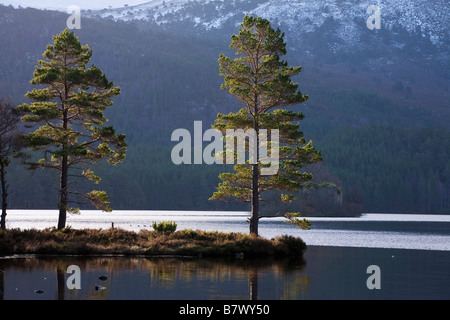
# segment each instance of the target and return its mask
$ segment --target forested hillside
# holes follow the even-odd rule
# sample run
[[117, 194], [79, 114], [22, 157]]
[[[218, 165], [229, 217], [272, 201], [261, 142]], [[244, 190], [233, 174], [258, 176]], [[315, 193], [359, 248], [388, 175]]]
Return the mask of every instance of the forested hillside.
[[321, 146], [324, 151], [324, 158], [329, 167], [332, 174], [340, 177], [344, 186], [344, 194], [351, 192], [364, 195], [364, 206], [376, 212], [409, 212], [444, 213], [450, 211], [450, 132], [428, 128], [399, 128], [377, 125], [371, 125], [358, 128], [348, 128], [337, 130], [321, 141]]
[[[310, 96], [308, 102], [294, 108], [306, 114], [301, 128], [307, 140], [311, 138], [322, 153], [324, 161], [320, 168], [314, 168], [317, 182], [330, 181], [336, 183], [342, 191], [342, 202], [332, 207], [316, 204], [309, 214], [357, 214], [363, 212], [429, 212], [450, 213], [450, 143], [448, 99], [439, 92], [448, 92], [448, 78], [435, 78], [442, 85], [434, 91], [428, 87], [421, 90], [422, 78], [412, 71], [402, 78], [402, 69], [396, 70], [395, 66], [386, 65], [384, 71], [390, 74], [388, 78], [379, 72], [375, 73], [361, 65], [328, 64], [323, 61], [310, 61], [297, 51], [287, 55], [290, 65], [303, 65], [303, 70], [297, 80], [302, 91]], [[230, 168], [224, 166], [188, 165], [176, 166], [171, 161], [170, 152], [175, 143], [170, 141], [172, 131], [178, 128], [193, 130], [193, 121], [201, 120], [205, 129], [213, 123], [218, 112], [225, 113], [238, 110], [240, 106], [220, 88], [221, 81], [217, 61], [220, 51], [229, 54], [228, 47], [230, 34], [217, 39], [174, 34], [155, 27], [142, 29], [132, 23], [83, 19], [81, 30], [74, 30], [82, 44], [88, 44], [93, 51], [92, 61], [122, 90], [106, 116], [117, 131], [127, 134], [128, 152], [124, 162], [115, 168], [97, 168], [102, 179], [100, 187], [109, 192], [113, 209], [190, 209], [201, 210], [220, 209], [238, 210], [246, 208], [208, 201], [218, 183], [218, 174]], [[29, 9], [16, 9], [0, 6], [0, 97], [10, 98], [15, 105], [25, 101], [24, 94], [33, 87], [29, 84], [34, 68], [53, 36], [65, 29], [67, 14]], [[26, 171], [16, 161], [8, 169], [10, 208], [55, 208], [57, 201], [56, 189], [52, 185], [58, 178], [40, 170], [33, 172]], [[432, 79], [433, 72], [423, 74], [423, 79]]]

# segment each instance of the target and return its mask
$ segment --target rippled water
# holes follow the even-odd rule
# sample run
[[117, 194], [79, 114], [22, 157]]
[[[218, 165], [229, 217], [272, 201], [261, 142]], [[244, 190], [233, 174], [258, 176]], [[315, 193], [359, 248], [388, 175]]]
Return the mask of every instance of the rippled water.
[[[261, 236], [269, 238], [284, 234], [289, 235], [300, 236], [308, 245], [317, 246], [359, 247], [378, 248], [395, 248], [450, 251], [450, 215], [414, 214], [377, 214], [373, 213], [354, 218], [309, 218], [312, 222], [312, 230], [301, 230], [285, 223], [287, 220], [283, 218], [275, 218], [261, 219], [259, 232]], [[179, 229], [191, 229], [214, 230], [229, 232], [248, 232], [248, 212], [170, 211], [116, 211], [109, 213], [97, 211], [83, 211], [78, 215], [68, 215], [67, 226], [74, 228], [101, 228], [106, 229], [112, 226], [130, 230], [150, 229], [153, 221], [157, 222], [171, 220], [175, 221]], [[35, 228], [40, 229], [56, 226], [59, 212], [52, 210], [9, 210], [7, 218], [7, 227], [24, 229]]]

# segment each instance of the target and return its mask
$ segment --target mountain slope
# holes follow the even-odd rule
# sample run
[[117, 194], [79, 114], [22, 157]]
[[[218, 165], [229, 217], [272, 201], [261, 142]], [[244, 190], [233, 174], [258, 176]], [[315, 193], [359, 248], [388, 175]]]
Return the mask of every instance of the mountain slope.
[[[447, 0], [437, 0], [431, 2], [427, 0], [406, 0], [402, 1], [392, 0], [380, 1], [366, 0], [358, 1], [334, 0], [299, 1], [285, 0], [258, 0], [254, 1], [244, 0], [225, 1], [221, 0], [204, 0], [200, 1], [180, 0], [154, 0], [140, 5], [115, 9], [106, 9], [99, 11], [91, 11], [87, 12], [87, 17], [98, 17], [116, 20], [153, 23], [170, 29], [174, 25], [182, 23], [192, 26], [183, 30], [200, 33], [216, 29], [234, 28], [242, 21], [242, 17], [246, 13], [266, 18], [289, 33], [289, 38], [297, 41], [307, 34], [316, 32], [332, 21], [337, 27], [334, 31], [337, 39], [341, 41], [341, 45], [335, 43], [330, 45], [330, 49], [337, 51], [348, 46], [353, 47], [364, 41], [366, 22], [369, 16], [366, 11], [368, 7], [375, 4], [380, 8], [381, 20], [381, 29], [396, 33], [401, 29], [412, 35], [418, 35], [430, 41], [432, 45], [448, 53], [449, 45], [448, 21], [450, 21], [449, 4]], [[405, 45], [401, 42], [391, 44], [395, 47], [400, 48]]]
[[449, 6], [446, 0], [437, 0], [432, 2], [425, 0], [406, 0], [402, 1], [390, 0], [381, 1], [365, 0], [359, 1], [333, 0], [300, 1], [284, 0], [257, 0], [253, 1], [245, 0], [203, 0], [199, 1], [185, 0], [155, 0], [139, 5], [113, 9], [104, 9], [100, 11], [91, 11], [90, 16], [111, 17], [116, 20], [130, 21], [135, 20], [154, 21], [159, 24], [169, 24], [174, 22], [176, 14], [177, 20], [191, 21], [203, 29], [220, 28], [228, 21], [239, 22], [243, 12], [281, 22], [291, 29], [295, 29], [300, 32], [311, 32], [320, 27], [329, 17], [343, 24], [351, 24], [355, 19], [361, 19], [365, 22], [368, 16], [366, 9], [373, 4], [379, 6], [383, 21], [383, 26], [390, 30], [396, 24], [412, 32], [416, 32], [416, 26], [420, 26], [422, 34], [430, 36], [434, 43], [441, 43], [447, 35], [446, 23], [448, 22], [449, 14], [445, 9]]
[[[165, 30], [177, 35], [185, 35], [205, 40], [219, 51], [227, 52], [230, 36], [238, 31], [238, 27], [245, 13], [265, 17], [285, 32], [288, 45], [287, 59], [291, 65], [304, 65], [303, 80], [305, 91], [320, 95], [328, 95], [352, 89], [381, 93], [391, 100], [396, 109], [395, 113], [409, 117], [409, 113], [416, 114], [427, 125], [450, 116], [448, 105], [450, 98], [450, 33], [447, 25], [450, 20], [450, 2], [443, 0], [430, 1], [426, 0], [384, 1], [317, 0], [313, 1], [271, 0], [230, 0], [204, 0], [200, 1], [180, 0], [169, 1], [154, 0], [141, 5], [109, 10], [91, 11], [84, 14], [89, 17], [129, 22], [142, 29]], [[381, 30], [368, 30], [366, 22], [369, 16], [366, 9], [373, 4], [379, 4], [381, 19]], [[362, 114], [356, 121], [367, 122]], [[321, 108], [311, 100], [312, 109]]]
[[[325, 22], [296, 42], [293, 30], [286, 24], [281, 26], [288, 41], [288, 54], [286, 58], [290, 65], [302, 65], [303, 69], [297, 80], [303, 93], [310, 95], [309, 101], [293, 108], [307, 116], [300, 126], [306, 138], [311, 138], [324, 155], [324, 166], [335, 178], [325, 172], [317, 175], [342, 186], [345, 201], [359, 212], [362, 198], [367, 210], [388, 210], [395, 203], [395, 210], [449, 212], [450, 170], [448, 163], [448, 125], [450, 117], [447, 68], [432, 69], [438, 59], [428, 59], [424, 50], [435, 56], [443, 52], [426, 37], [405, 31], [367, 30], [364, 20], [360, 31], [365, 32], [367, 49], [330, 51], [333, 41], [339, 42], [335, 20], [329, 17]], [[106, 115], [117, 130], [126, 134], [130, 149], [123, 164], [113, 168], [100, 168], [101, 188], [110, 192], [114, 209], [237, 209], [208, 201], [218, 182], [217, 174], [227, 169], [220, 166], [174, 166], [170, 159], [170, 152], [175, 143], [170, 141], [171, 132], [178, 128], [193, 130], [193, 120], [202, 120], [204, 129], [213, 123], [218, 112], [226, 113], [238, 110], [239, 104], [219, 87], [223, 80], [218, 74], [218, 56], [221, 51], [233, 57], [228, 47], [231, 35], [237, 32], [238, 16], [263, 5], [266, 1], [224, 1], [223, 6], [233, 7], [237, 15], [219, 24], [220, 28], [195, 27], [188, 18], [185, 22], [168, 19], [166, 24], [147, 21], [125, 21], [100, 18], [89, 18], [83, 13], [81, 30], [73, 30], [83, 44], [88, 44], [93, 51], [92, 61], [103, 70], [110, 80], [121, 87], [121, 94]], [[23, 95], [33, 87], [29, 83], [35, 67], [51, 37], [65, 28], [68, 15], [60, 12], [28, 9], [16, 9], [0, 6], [0, 96], [10, 97], [17, 104], [25, 100]], [[18, 165], [9, 167], [11, 208], [53, 208], [56, 197], [52, 192], [54, 177], [38, 172], [30, 176]], [[206, 18], [218, 2], [208, 1], [210, 7], [198, 2], [192, 2], [173, 13], [173, 17], [197, 5], [196, 14], [203, 10]], [[409, 40], [404, 48], [390, 47], [390, 38]], [[411, 209], [408, 199], [415, 199]], [[432, 193], [435, 201], [426, 197]], [[433, 128], [427, 131], [417, 127]], [[382, 51], [383, 46], [392, 51]], [[298, 46], [301, 39], [305, 46]], [[447, 131], [442, 135], [438, 129]]]

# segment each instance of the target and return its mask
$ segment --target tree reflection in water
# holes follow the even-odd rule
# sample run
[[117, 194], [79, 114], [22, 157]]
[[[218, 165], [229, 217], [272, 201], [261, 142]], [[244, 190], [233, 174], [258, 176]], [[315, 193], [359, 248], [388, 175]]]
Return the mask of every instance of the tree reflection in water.
[[[62, 300], [85, 299], [190, 299], [302, 299], [308, 294], [309, 277], [301, 271], [307, 263], [303, 260], [276, 259], [256, 259], [234, 258], [222, 259], [175, 257], [137, 257], [115, 256], [88, 257], [76, 256], [18, 256], [0, 259], [0, 299], [55, 299]], [[68, 289], [66, 282], [70, 275], [66, 271], [69, 265], [78, 265], [81, 271], [81, 289]], [[101, 275], [106, 275], [106, 279], [100, 280]], [[45, 291], [36, 295], [35, 290]], [[96, 286], [103, 290], [95, 290]]]

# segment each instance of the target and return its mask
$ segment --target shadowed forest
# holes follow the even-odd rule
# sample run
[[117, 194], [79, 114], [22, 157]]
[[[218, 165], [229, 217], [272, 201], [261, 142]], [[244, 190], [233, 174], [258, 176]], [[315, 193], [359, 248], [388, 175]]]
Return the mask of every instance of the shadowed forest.
[[[356, 60], [352, 68], [325, 64], [320, 60], [309, 61], [293, 53], [286, 57], [291, 65], [302, 65], [303, 70], [298, 80], [301, 90], [311, 98], [299, 107], [305, 115], [301, 128], [307, 140], [312, 139], [317, 149], [322, 152], [323, 162], [310, 168], [317, 182], [328, 181], [336, 184], [340, 191], [339, 199], [328, 197], [325, 191], [300, 195], [299, 210], [306, 215], [357, 215], [363, 212], [397, 212], [450, 213], [450, 132], [448, 128], [448, 100], [443, 96], [422, 93], [418, 79], [410, 75], [386, 80], [381, 73], [370, 73]], [[83, 19], [83, 28], [75, 32], [82, 44], [88, 44], [93, 51], [92, 62], [97, 65], [122, 89], [106, 116], [117, 131], [125, 133], [128, 146], [127, 156], [121, 165], [113, 168], [99, 164], [96, 172], [103, 178], [100, 185], [111, 197], [112, 209], [240, 210], [249, 208], [208, 201], [218, 183], [218, 174], [232, 167], [203, 165], [177, 166], [169, 160], [173, 144], [170, 140], [171, 132], [178, 128], [192, 129], [193, 121], [203, 121], [204, 126], [212, 124], [218, 112], [227, 113], [238, 108], [236, 101], [220, 89], [217, 59], [220, 52], [228, 53], [229, 34], [215, 40], [207, 37], [188, 37], [156, 29], [142, 30], [135, 25], [119, 22]], [[67, 15], [30, 9], [15, 9], [0, 6], [0, 96], [10, 99], [14, 106], [27, 101], [23, 95], [33, 87], [29, 84], [34, 68], [52, 37], [63, 30]], [[54, 185], [59, 177], [40, 171], [27, 171], [14, 160], [8, 168], [9, 196], [9, 209], [55, 208], [57, 191]], [[366, 79], [359, 87], [353, 86], [355, 79]]]

